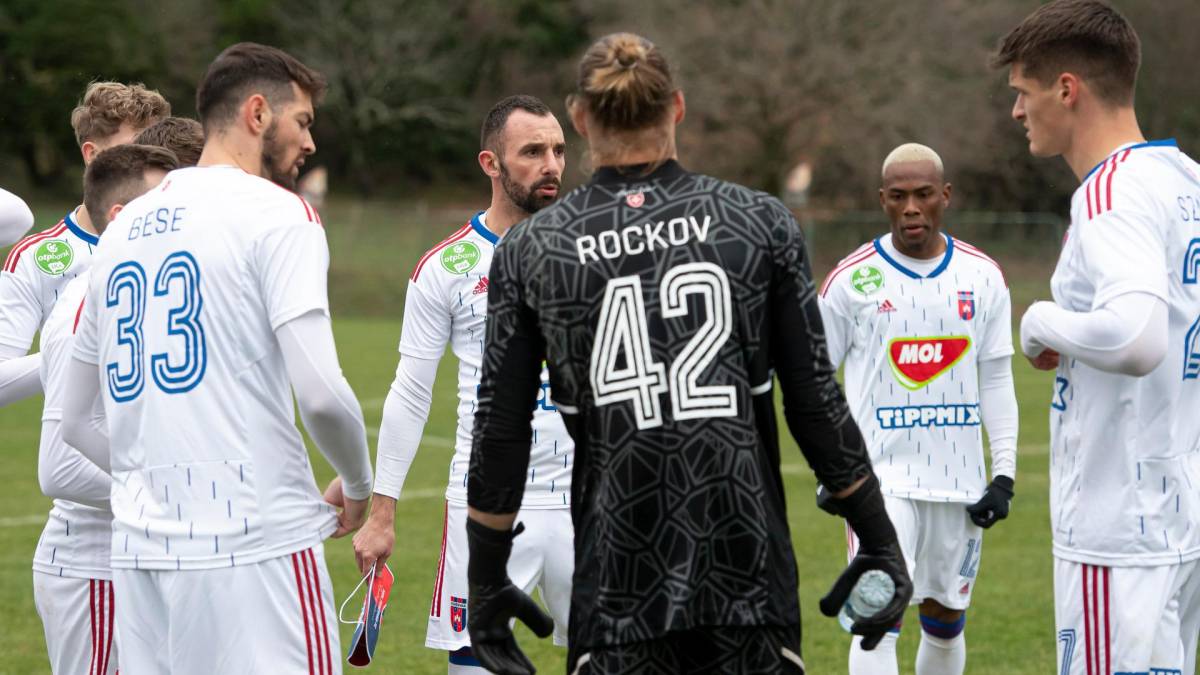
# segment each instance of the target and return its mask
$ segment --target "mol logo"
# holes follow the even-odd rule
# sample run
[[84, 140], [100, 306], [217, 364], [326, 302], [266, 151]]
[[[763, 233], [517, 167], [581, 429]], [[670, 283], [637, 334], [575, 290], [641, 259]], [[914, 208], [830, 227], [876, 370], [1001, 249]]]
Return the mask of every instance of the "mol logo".
[[892, 339], [888, 345], [889, 362], [896, 379], [905, 387], [911, 390], [915, 390], [925, 386], [950, 369], [969, 351], [972, 342], [968, 336], [941, 336], [937, 337], [900, 338]]

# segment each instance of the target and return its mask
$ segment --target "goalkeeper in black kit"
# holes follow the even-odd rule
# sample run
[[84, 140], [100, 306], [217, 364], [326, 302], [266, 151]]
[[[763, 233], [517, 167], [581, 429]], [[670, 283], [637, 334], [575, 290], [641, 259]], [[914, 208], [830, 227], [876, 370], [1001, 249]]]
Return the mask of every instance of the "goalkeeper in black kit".
[[685, 102], [659, 49], [640, 36], [615, 33], [592, 44], [579, 65], [578, 90], [568, 101], [573, 125], [587, 141], [595, 171], [592, 181], [510, 230], [498, 246], [489, 281], [489, 321], [468, 485], [469, 629], [477, 658], [491, 671], [504, 674], [535, 672], [512, 638], [508, 622], [517, 616], [543, 637], [553, 622], [507, 578], [506, 565], [523, 490], [531, 442], [530, 418], [539, 392], [542, 362], [548, 363], [552, 398], [576, 444], [572, 497], [576, 564], [570, 616], [568, 673], [803, 673], [797, 571], [786, 515], [772, 388], [778, 379], [788, 426], [820, 481], [862, 542], [858, 553], [820, 604], [823, 614], [836, 615], [861, 573], [875, 568], [889, 575], [897, 587], [890, 604], [852, 627], [869, 649], [901, 618], [913, 589], [862, 438], [833, 375], [802, 236], [792, 214], [771, 196], [683, 169], [676, 159], [675, 128], [684, 118]]

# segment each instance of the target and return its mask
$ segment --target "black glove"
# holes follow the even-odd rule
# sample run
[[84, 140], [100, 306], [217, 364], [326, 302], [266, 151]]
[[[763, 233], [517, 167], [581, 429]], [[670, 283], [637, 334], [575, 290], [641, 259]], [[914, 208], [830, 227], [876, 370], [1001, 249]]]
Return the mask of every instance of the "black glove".
[[863, 573], [876, 568], [889, 575], [895, 584], [895, 592], [890, 603], [873, 616], [856, 620], [850, 632], [862, 636], [861, 648], [872, 651], [879, 642], [902, 618], [914, 591], [893, 525], [887, 515], [877, 477], [872, 474], [853, 494], [841, 499], [829, 497], [831, 512], [843, 515], [856, 534], [860, 544], [858, 552], [819, 604], [822, 613], [830, 617], [836, 616], [846, 602], [855, 584]]
[[816, 494], [816, 504], [818, 508], [834, 516], [843, 517], [843, 514], [839, 511], [831, 492], [822, 484], [818, 483]]
[[468, 517], [466, 526], [469, 551], [468, 571], [469, 593], [468, 628], [474, 655], [487, 670], [498, 675], [534, 675], [536, 669], [516, 644], [510, 628], [510, 621], [514, 616], [522, 621], [539, 637], [547, 637], [553, 632], [554, 622], [528, 595], [511, 583], [506, 570], [513, 539], [524, 530], [523, 524], [518, 524], [513, 531], [494, 530]]
[[1008, 514], [1011, 500], [1014, 495], [1014, 483], [1012, 478], [1005, 476], [995, 476], [979, 501], [966, 507], [972, 521], [978, 526], [985, 529], [989, 528], [998, 521], [1006, 518]]

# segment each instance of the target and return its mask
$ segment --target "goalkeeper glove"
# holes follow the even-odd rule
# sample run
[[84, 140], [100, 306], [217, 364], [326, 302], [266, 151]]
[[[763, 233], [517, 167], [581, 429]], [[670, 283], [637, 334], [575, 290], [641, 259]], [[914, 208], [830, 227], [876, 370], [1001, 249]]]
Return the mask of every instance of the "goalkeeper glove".
[[887, 515], [878, 480], [873, 473], [853, 494], [841, 499], [829, 497], [827, 510], [844, 516], [858, 537], [860, 545], [857, 554], [837, 580], [827, 595], [820, 600], [820, 609], [826, 616], [835, 617], [846, 602], [855, 584], [864, 572], [874, 569], [881, 570], [891, 577], [896, 587], [891, 602], [873, 616], [857, 619], [851, 629], [852, 633], [862, 636], [861, 646], [865, 650], [872, 650], [879, 642], [902, 618], [914, 591], [893, 525]]
[[512, 546], [512, 540], [524, 530], [523, 524], [518, 524], [513, 531], [494, 530], [468, 517], [466, 526], [469, 551], [468, 573], [469, 591], [469, 607], [468, 628], [474, 655], [488, 671], [501, 675], [534, 675], [536, 669], [517, 645], [510, 628], [510, 620], [515, 617], [521, 620], [539, 637], [547, 637], [553, 632], [554, 622], [528, 595], [514, 585], [508, 577], [506, 569]]
[[985, 529], [989, 528], [998, 521], [1006, 518], [1008, 514], [1011, 500], [1014, 495], [1014, 482], [1012, 478], [1000, 475], [995, 477], [989, 485], [981, 499], [975, 503], [966, 507], [972, 521], [978, 526]]

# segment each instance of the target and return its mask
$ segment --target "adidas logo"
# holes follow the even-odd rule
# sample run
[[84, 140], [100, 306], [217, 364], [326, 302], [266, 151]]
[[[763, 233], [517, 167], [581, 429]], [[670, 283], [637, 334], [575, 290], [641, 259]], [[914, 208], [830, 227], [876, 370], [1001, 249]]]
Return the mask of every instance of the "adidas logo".
[[878, 306], [878, 313], [882, 314], [883, 313], [893, 312], [897, 311], [893, 304], [887, 298]]
[[966, 582], [959, 590], [959, 595], [967, 595], [970, 590], [970, 582]]
[[474, 288], [473, 295], [478, 295], [483, 294], [488, 292], [488, 278], [485, 276], [480, 279], [480, 280]]

